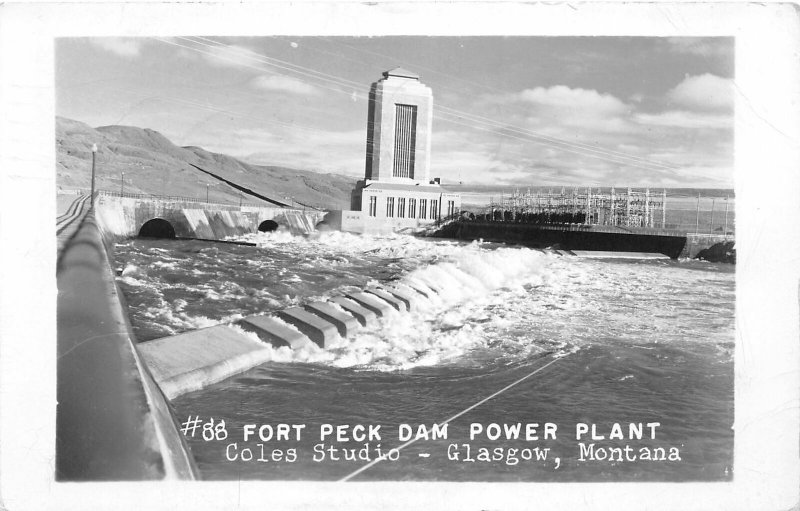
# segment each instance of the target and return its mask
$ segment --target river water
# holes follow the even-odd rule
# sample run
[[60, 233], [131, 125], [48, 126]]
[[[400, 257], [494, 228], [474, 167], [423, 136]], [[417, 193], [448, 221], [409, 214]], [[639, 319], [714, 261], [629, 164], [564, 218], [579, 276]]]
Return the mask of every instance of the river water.
[[[734, 266], [694, 261], [598, 259], [561, 256], [551, 252], [483, 243], [465, 243], [400, 236], [358, 236], [334, 231], [307, 237], [275, 232], [240, 237], [259, 246], [212, 244], [197, 241], [133, 240], [117, 245], [115, 261], [135, 333], [140, 342], [278, 309], [388, 281], [413, 282], [438, 288], [438, 294], [413, 313], [394, 313], [327, 350], [273, 348], [272, 361], [203, 390], [178, 397], [173, 403], [178, 419], [224, 420], [226, 433], [205, 441], [200, 429], [186, 436], [204, 479], [340, 480], [384, 454], [391, 455], [353, 476], [353, 480], [530, 481], [729, 481], [733, 464]], [[258, 439], [258, 426], [266, 434], [280, 423], [302, 427], [300, 437]], [[399, 425], [407, 423], [419, 439], [397, 451], [389, 451], [405, 443]], [[319, 435], [324, 424], [341, 427], [347, 441]], [[486, 437], [493, 424], [510, 426], [511, 439]], [[361, 439], [352, 425], [380, 426], [373, 438]], [[447, 437], [432, 438], [433, 425], [459, 415], [447, 424]], [[243, 429], [254, 424], [256, 435], [244, 440]], [[470, 438], [471, 424], [484, 430]], [[521, 424], [520, 438], [513, 438], [514, 425]], [[578, 438], [577, 431], [584, 423], [589, 431]], [[611, 437], [615, 423], [624, 434]]]

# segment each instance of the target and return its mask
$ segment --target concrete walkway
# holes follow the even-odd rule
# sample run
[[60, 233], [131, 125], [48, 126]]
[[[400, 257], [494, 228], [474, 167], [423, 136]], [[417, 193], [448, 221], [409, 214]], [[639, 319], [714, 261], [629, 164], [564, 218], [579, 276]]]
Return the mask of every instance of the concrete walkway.
[[88, 195], [82, 194], [57, 194], [57, 207], [56, 230], [58, 257], [60, 258], [66, 243], [75, 233], [89, 209]]

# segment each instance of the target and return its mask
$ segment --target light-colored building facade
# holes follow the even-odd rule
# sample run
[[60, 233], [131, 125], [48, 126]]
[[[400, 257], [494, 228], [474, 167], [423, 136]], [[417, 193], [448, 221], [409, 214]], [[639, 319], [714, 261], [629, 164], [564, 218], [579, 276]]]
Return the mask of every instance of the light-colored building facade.
[[343, 212], [342, 229], [363, 232], [384, 232], [423, 226], [459, 212], [461, 207], [461, 195], [444, 190], [437, 180], [430, 179], [430, 155], [432, 128], [433, 98], [431, 89], [420, 82], [417, 75], [400, 67], [383, 73], [383, 78], [372, 84], [369, 97], [365, 180], [359, 181], [352, 193], [351, 212]]

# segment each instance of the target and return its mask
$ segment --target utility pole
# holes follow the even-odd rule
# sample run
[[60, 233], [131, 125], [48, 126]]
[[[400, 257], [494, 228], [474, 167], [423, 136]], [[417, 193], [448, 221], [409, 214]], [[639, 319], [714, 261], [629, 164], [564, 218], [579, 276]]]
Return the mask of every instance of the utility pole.
[[241, 209], [242, 205], [242, 194], [240, 191], [239, 196], [240, 200], [239, 201], [239, 206]]
[[91, 178], [90, 201], [90, 209], [93, 209], [95, 197], [95, 178], [96, 158], [96, 154], [98, 149], [96, 144], [92, 144], [92, 161]]
[[699, 221], [700, 201], [700, 193], [698, 193], [697, 203], [696, 212], [696, 225], [695, 234], [699, 234]]
[[123, 195], [124, 195], [124, 180], [125, 174], [123, 171], [121, 174], [121, 190], [120, 194]]
[[729, 197], [727, 196], [726, 195], [725, 202], [726, 207], [725, 210], [725, 217], [724, 230], [723, 234], [727, 237], [727, 233], [728, 213], [728, 209], [729, 205], [728, 201]]
[[714, 212], [715, 198], [712, 198], [712, 205], [710, 223], [710, 234], [713, 234], [713, 220]]
[[207, 183], [206, 187], [207, 187], [206, 199], [206, 203], [209, 203], [209, 186], [211, 186]]

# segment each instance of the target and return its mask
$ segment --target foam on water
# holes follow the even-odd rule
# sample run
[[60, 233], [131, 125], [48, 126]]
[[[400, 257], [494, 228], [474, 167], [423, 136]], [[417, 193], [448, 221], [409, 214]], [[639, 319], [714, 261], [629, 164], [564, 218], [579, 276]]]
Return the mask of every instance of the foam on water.
[[[359, 235], [337, 231], [318, 232], [311, 236], [296, 236], [287, 231], [279, 231], [253, 233], [228, 238], [232, 240], [256, 243], [259, 248], [269, 248], [282, 247], [290, 249], [303, 250], [310, 249], [320, 254], [321, 260], [345, 262], [344, 255], [370, 255], [390, 259], [402, 258], [434, 260], [452, 255], [463, 249], [464, 245], [458, 242], [443, 240], [432, 241], [396, 233], [380, 235]], [[325, 259], [332, 252], [337, 254], [339, 258]], [[480, 244], [475, 242], [475, 246]]]
[[[333, 344], [328, 350], [328, 356], [300, 354], [290, 360], [330, 364], [337, 367], [359, 367], [370, 370], [389, 371], [436, 365], [456, 361], [463, 363], [462, 357], [471, 350], [487, 348], [490, 340], [482, 323], [493, 321], [493, 317], [476, 313], [480, 307], [495, 303], [510, 292], [523, 293], [526, 285], [540, 285], [543, 281], [543, 271], [554, 256], [527, 249], [511, 249], [485, 250], [471, 244], [451, 252], [447, 262], [429, 264], [414, 270], [399, 280], [399, 284], [410, 282], [428, 283], [439, 290], [430, 301], [419, 295], [421, 304], [409, 313], [390, 312], [373, 326], [361, 329], [354, 335]], [[467, 301], [471, 307], [461, 308]]]

